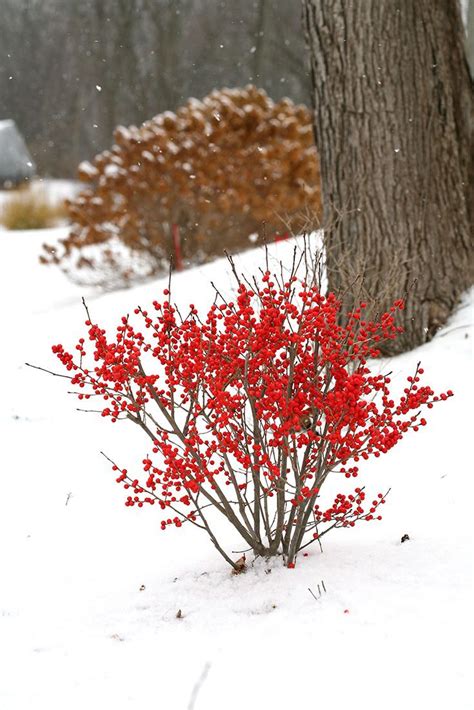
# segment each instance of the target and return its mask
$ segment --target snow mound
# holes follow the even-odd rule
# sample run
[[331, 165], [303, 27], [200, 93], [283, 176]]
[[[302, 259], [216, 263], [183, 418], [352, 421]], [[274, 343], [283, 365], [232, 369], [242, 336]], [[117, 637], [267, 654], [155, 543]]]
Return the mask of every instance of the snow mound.
[[[145, 445], [139, 433], [76, 411], [76, 400], [67, 397], [65, 381], [28, 368], [25, 361], [57, 370], [50, 348], [53, 343], [72, 344], [83, 331], [83, 294], [95, 320], [114, 327], [122, 314], [161, 296], [166, 280], [106, 295], [70, 284], [59, 270], [38, 264], [39, 245], [59, 238], [65, 231], [0, 233], [0, 279], [4, 293], [3, 333], [9, 337], [0, 354], [4, 376], [1, 411], [2, 463], [0, 470], [0, 668], [0, 706], [8, 710], [78, 710], [86, 706], [134, 710], [138, 707], [205, 710], [304, 707], [342, 708], [349, 704], [353, 710], [416, 708], [468, 710], [471, 692], [472, 584], [472, 526], [467, 508], [472, 494], [472, 393], [473, 293], [468, 293], [449, 324], [427, 345], [390, 361], [393, 381], [422, 359], [427, 381], [437, 390], [453, 389], [455, 396], [430, 412], [427, 428], [366, 469], [368, 478], [392, 489], [381, 522], [326, 537], [323, 552], [314, 550], [291, 571], [274, 562], [256, 561], [245, 575], [231, 576], [205, 536], [185, 527], [161, 533], [155, 509], [125, 509], [123, 493], [100, 454], [100, 449], [133, 463]], [[206, 308], [212, 298], [211, 279], [221, 291], [229, 293], [230, 267], [224, 260], [175, 275], [172, 287], [174, 301]], [[238, 268], [250, 274], [265, 263], [262, 250], [254, 250], [236, 258]], [[294, 241], [271, 247], [271, 265], [291, 257]], [[223, 530], [238, 556], [240, 542]]]

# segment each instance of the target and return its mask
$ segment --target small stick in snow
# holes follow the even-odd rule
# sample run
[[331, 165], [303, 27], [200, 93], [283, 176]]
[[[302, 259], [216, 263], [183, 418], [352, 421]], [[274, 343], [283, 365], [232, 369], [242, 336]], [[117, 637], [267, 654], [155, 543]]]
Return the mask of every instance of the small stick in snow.
[[194, 709], [198, 694], [207, 676], [211, 666], [211, 665], [208, 661], [204, 666], [203, 670], [192, 691], [191, 697], [188, 706], [188, 710], [194, 710]]
[[321, 589], [321, 585], [325, 594], [327, 591], [323, 580], [321, 580], [321, 583], [317, 585], [318, 592], [318, 596], [316, 598], [316, 596], [311, 589], [312, 588], [308, 588], [308, 590], [316, 601], [317, 601], [321, 598], [322, 594]]
[[[454, 327], [446, 331], [437, 334], [437, 337], [443, 337], [450, 333], [459, 329], [472, 327], [470, 326], [474, 325], [471, 323], [467, 323], [469, 324], [465, 324]], [[468, 337], [468, 334], [466, 334], [465, 337]]]
[[67, 506], [69, 501], [72, 496], [72, 494], [70, 491], [67, 495], [66, 502], [65, 501], [65, 506]]

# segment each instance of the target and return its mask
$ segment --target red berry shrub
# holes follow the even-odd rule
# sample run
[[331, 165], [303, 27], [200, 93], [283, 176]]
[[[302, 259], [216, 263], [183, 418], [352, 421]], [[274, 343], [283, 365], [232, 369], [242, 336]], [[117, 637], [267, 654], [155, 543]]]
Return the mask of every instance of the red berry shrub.
[[213, 532], [210, 510], [225, 516], [256, 555], [269, 556], [283, 553], [288, 566], [293, 567], [299, 551], [336, 527], [353, 527], [357, 521], [380, 519], [380, 505], [386, 501], [383, 492], [368, 500], [361, 486], [337, 495], [329, 507], [321, 506], [320, 491], [329, 474], [344, 479], [356, 479], [362, 462], [390, 451], [410, 429], [416, 431], [427, 423], [420, 415], [422, 408], [452, 395], [451, 391], [436, 397], [430, 387], [419, 383], [424, 370], [417, 366], [398, 402], [391, 397], [389, 375], [372, 373], [366, 361], [378, 357], [380, 343], [397, 337], [396, 312], [404, 307], [399, 300], [375, 322], [364, 321], [364, 302], [347, 316], [347, 326], [339, 325], [340, 303], [334, 294], [323, 295], [313, 280], [299, 281], [294, 268], [286, 281], [267, 272], [251, 283], [237, 277], [236, 299], [228, 302], [218, 295], [203, 320], [193, 304], [184, 316], [172, 305], [168, 289], [163, 302], [154, 301], [150, 312], [137, 307], [133, 318], [123, 317], [113, 336], [88, 319], [88, 344], [81, 338], [73, 355], [57, 344], [52, 349], [69, 372], [81, 400], [97, 395], [104, 400], [102, 415], [114, 422], [127, 419], [140, 427], [151, 442], [152, 449], [133, 473], [114, 465], [118, 482], [125, 486], [127, 506], [157, 505], [162, 514], [161, 528], [189, 523], [205, 530], [220, 553], [234, 566]]

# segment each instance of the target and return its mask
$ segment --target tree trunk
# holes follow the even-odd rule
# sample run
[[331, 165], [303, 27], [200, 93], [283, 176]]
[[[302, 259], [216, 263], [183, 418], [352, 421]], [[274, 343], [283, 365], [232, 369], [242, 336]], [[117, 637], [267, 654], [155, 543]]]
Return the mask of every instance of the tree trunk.
[[402, 296], [407, 302], [402, 321], [406, 332], [385, 351], [394, 353], [410, 349], [428, 340], [447, 319], [463, 291], [472, 284], [471, 239], [474, 204], [473, 90], [463, 47], [463, 29], [457, 0], [303, 0], [303, 15], [311, 62], [314, 108], [315, 137], [320, 156], [329, 288], [343, 296], [344, 306], [349, 309], [358, 298], [383, 307]]
[[466, 22], [467, 21], [465, 42], [466, 54], [471, 76], [471, 78], [474, 78], [474, 0], [468, 3]]

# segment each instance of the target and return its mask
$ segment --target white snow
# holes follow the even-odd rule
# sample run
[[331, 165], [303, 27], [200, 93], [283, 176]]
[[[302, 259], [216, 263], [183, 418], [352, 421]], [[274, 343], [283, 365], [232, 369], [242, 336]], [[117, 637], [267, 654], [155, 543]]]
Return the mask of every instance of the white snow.
[[104, 169], [104, 174], [109, 177], [115, 177], [121, 173], [125, 172], [115, 162], [110, 162], [112, 163], [107, 164]]
[[[57, 179], [35, 178], [28, 182], [27, 189], [33, 193], [38, 193], [42, 195], [46, 195], [49, 201], [53, 204], [66, 199], [72, 199], [78, 193], [81, 188], [81, 183], [74, 181]], [[17, 193], [17, 190], [5, 190], [0, 192], [0, 206], [13, 195]], [[23, 187], [22, 190], [27, 188]]]
[[96, 168], [88, 161], [82, 161], [78, 167], [78, 171], [86, 176], [90, 177], [92, 179], [98, 176], [98, 172]]
[[[112, 328], [122, 315], [161, 296], [165, 281], [104, 295], [72, 285], [60, 271], [37, 263], [41, 245], [64, 236], [64, 229], [36, 232], [0, 232], [0, 281], [3, 294], [1, 368], [2, 374], [0, 504], [0, 708], [7, 710], [76, 710], [88, 708], [193, 710], [315, 708], [463, 710], [471, 707], [472, 591], [472, 385], [473, 299], [470, 293], [450, 323], [430, 344], [392, 360], [393, 380], [422, 360], [427, 384], [438, 390], [454, 389], [455, 397], [427, 412], [428, 427], [406, 439], [386, 456], [366, 466], [363, 482], [376, 491], [392, 486], [382, 520], [325, 536], [323, 554], [316, 547], [292, 570], [260, 561], [244, 575], [233, 576], [205, 537], [189, 527], [161, 532], [155, 508], [129, 509], [101, 450], [130, 467], [146, 453], [146, 443], [128, 423], [117, 425], [75, 410], [78, 401], [66, 395], [67, 382], [26, 367], [24, 361], [61, 371], [49, 349], [56, 342], [72, 346], [83, 331], [84, 313], [79, 299], [85, 294], [94, 319]], [[230, 287], [229, 267], [223, 261], [175, 275], [173, 297], [183, 306], [191, 301], [205, 308], [212, 297], [210, 279], [222, 290]], [[254, 250], [236, 259], [247, 272], [263, 264], [262, 251]], [[271, 258], [287, 258], [293, 246], [291, 240], [274, 246]], [[231, 531], [223, 530], [226, 543], [235, 551], [243, 548]], [[411, 540], [400, 544], [405, 532]]]

